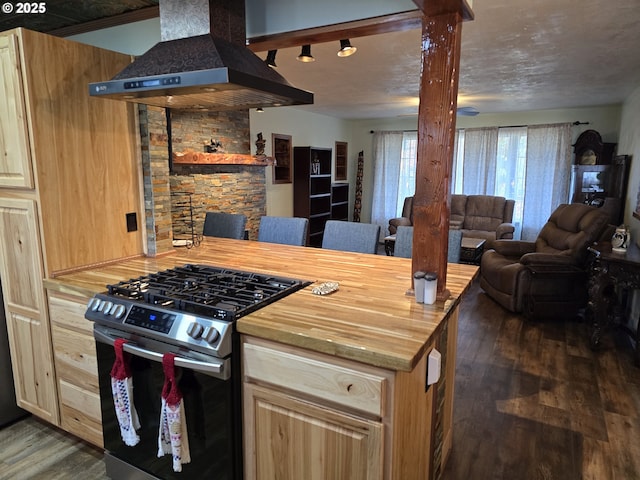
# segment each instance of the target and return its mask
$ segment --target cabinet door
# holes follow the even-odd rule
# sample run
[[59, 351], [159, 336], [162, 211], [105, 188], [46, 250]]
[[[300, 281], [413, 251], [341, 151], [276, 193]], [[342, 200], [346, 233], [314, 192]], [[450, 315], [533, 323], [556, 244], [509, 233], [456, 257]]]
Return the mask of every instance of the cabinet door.
[[0, 36], [0, 186], [13, 187], [34, 188], [28, 138], [26, 116], [18, 51], [18, 40], [15, 34]]
[[16, 398], [19, 406], [54, 424], [58, 424], [58, 414], [52, 352], [47, 312], [44, 303], [42, 264], [37, 223], [35, 202], [31, 200], [0, 198], [0, 275], [5, 303], [9, 341], [16, 393]]
[[246, 466], [246, 479], [267, 480], [277, 479], [284, 480], [315, 479], [320, 480], [373, 480], [382, 478], [383, 459], [382, 442], [383, 427], [381, 423], [351, 415], [303, 401], [293, 397], [251, 384], [245, 384], [245, 421], [247, 434], [245, 438]]

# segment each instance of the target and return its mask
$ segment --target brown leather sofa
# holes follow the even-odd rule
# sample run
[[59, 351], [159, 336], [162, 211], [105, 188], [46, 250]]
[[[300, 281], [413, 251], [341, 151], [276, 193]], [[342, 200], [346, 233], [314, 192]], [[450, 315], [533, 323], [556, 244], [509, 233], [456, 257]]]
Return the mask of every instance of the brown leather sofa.
[[509, 311], [526, 314], [531, 317], [544, 317], [561, 315], [569, 317], [586, 304], [587, 295], [586, 272], [587, 247], [600, 238], [607, 226], [608, 216], [597, 208], [582, 204], [562, 204], [551, 215], [534, 242], [518, 241], [494, 241], [492, 249], [484, 252], [481, 262], [480, 277], [480, 287], [492, 298]]
[[[512, 239], [515, 228], [512, 222], [515, 201], [505, 199], [504, 197], [484, 195], [467, 195], [453, 194], [451, 198], [450, 229], [461, 229], [463, 237], [480, 238], [486, 240], [485, 249], [490, 248], [495, 239]], [[404, 202], [402, 216], [389, 221], [389, 234], [395, 234], [398, 226], [410, 226], [414, 223], [412, 218], [413, 202], [413, 197], [407, 197]]]

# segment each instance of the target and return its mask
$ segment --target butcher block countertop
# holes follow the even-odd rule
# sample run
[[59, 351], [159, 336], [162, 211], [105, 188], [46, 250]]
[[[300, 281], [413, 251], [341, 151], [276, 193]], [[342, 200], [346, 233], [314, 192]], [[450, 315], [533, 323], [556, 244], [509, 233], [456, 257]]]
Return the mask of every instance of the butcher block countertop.
[[[89, 297], [106, 289], [105, 285], [184, 264], [205, 264], [302, 279], [315, 282], [305, 288], [239, 319], [236, 326], [239, 332], [396, 371], [411, 371], [426, 349], [430, 338], [443, 320], [456, 309], [462, 296], [479, 270], [477, 266], [449, 263], [447, 271], [447, 287], [452, 296], [447, 300], [430, 305], [417, 304], [413, 296], [405, 295], [411, 284], [411, 260], [397, 257], [333, 251], [318, 248], [290, 246], [252, 241], [205, 237], [199, 247], [181, 249], [155, 257], [140, 257], [66, 274], [44, 281], [46, 289]], [[324, 281], [339, 281], [339, 290], [326, 296], [312, 295], [312, 288]]]

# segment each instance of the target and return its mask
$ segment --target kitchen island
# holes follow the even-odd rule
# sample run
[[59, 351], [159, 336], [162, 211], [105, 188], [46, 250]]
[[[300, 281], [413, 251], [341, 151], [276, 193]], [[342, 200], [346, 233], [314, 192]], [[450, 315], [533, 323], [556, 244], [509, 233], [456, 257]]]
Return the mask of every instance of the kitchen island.
[[[458, 311], [459, 301], [479, 269], [474, 265], [448, 264], [447, 287], [452, 297], [431, 305], [418, 304], [406, 292], [411, 286], [411, 260], [396, 257], [338, 252], [329, 250], [207, 237], [198, 248], [179, 250], [155, 258], [142, 257], [96, 267], [44, 280], [49, 296], [52, 319], [63, 317], [55, 312], [69, 311], [68, 300], [86, 299], [105, 289], [105, 285], [187, 263], [213, 265], [309, 280], [311, 285], [237, 320], [237, 329], [242, 335], [245, 430], [245, 478], [302, 478], [310, 471], [323, 470], [322, 478], [386, 478], [390, 479], [437, 478], [450, 450], [452, 439], [452, 410]], [[428, 358], [434, 348], [441, 353], [442, 375], [436, 385], [426, 386]], [[338, 281], [340, 290], [326, 296], [313, 295], [312, 288], [323, 281]], [[83, 385], [90, 403], [91, 381]]]

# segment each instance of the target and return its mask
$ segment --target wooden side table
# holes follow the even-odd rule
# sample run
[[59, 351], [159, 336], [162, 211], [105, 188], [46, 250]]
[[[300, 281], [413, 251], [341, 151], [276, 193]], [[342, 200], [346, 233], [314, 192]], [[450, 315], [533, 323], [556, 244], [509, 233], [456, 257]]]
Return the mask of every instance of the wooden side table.
[[[588, 316], [591, 328], [590, 337], [591, 347], [595, 349], [600, 345], [601, 339], [604, 334], [614, 329], [620, 329], [627, 333], [635, 342], [635, 359], [636, 365], [640, 366], [640, 329], [633, 330], [628, 324], [625, 314], [627, 300], [632, 289], [640, 289], [640, 248], [633, 242], [626, 253], [614, 253], [609, 242], [589, 248], [591, 259], [589, 273], [589, 285]], [[623, 302], [618, 302], [620, 297]]]
[[484, 250], [485, 240], [471, 237], [463, 237], [461, 242], [460, 259], [460, 263], [479, 265]]
[[393, 256], [395, 247], [396, 236], [397, 235], [394, 234], [387, 236], [384, 239], [384, 246], [385, 252], [387, 256]]

